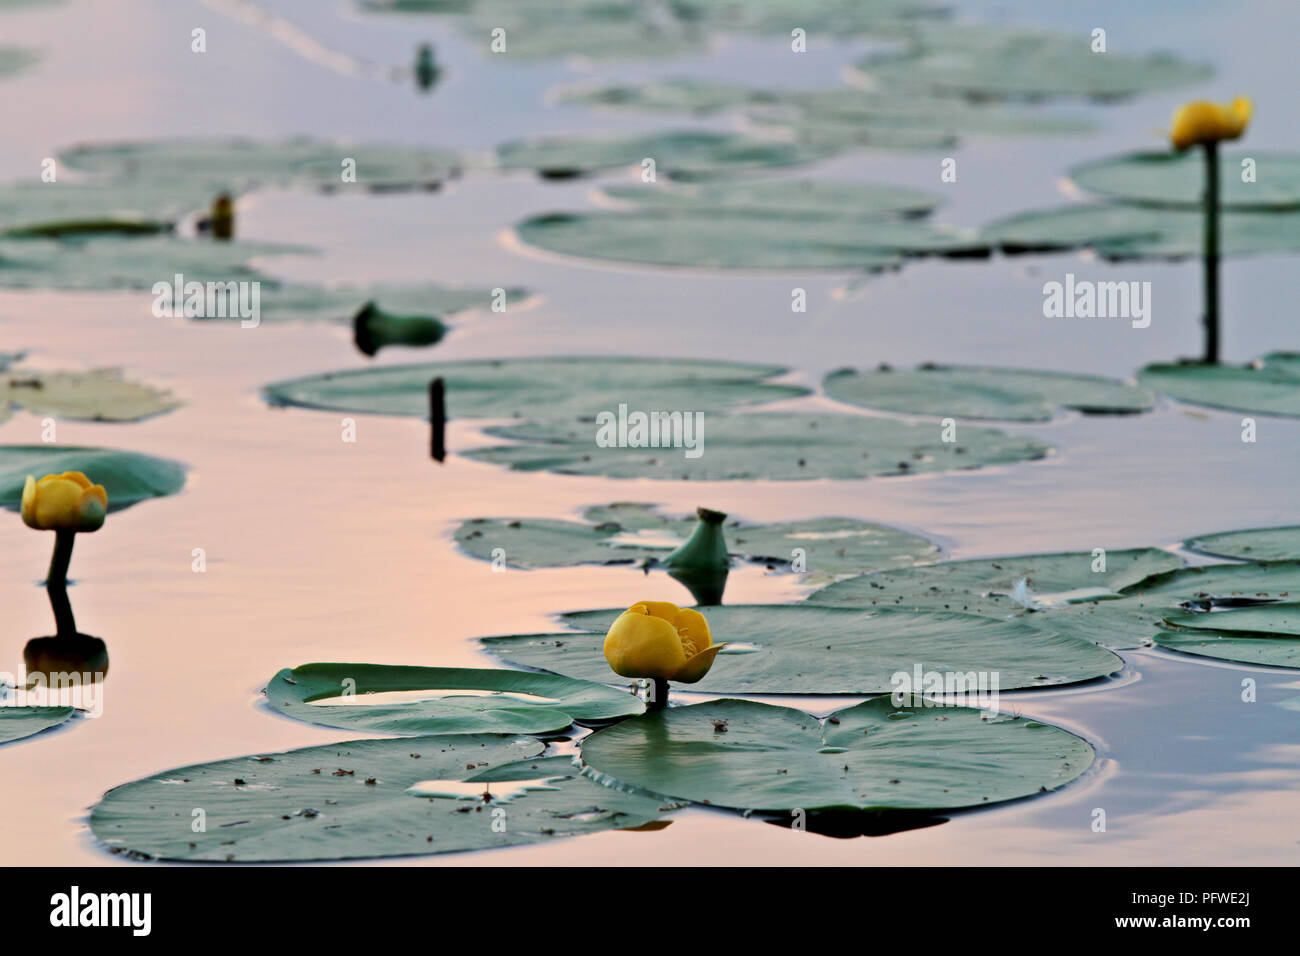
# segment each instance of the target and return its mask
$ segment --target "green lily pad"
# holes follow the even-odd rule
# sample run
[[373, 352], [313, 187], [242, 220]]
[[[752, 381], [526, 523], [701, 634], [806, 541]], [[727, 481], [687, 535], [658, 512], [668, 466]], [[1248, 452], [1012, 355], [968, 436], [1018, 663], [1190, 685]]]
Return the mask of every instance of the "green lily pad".
[[1279, 603], [1228, 609], [1211, 612], [1179, 610], [1168, 613], [1164, 619], [1165, 623], [1176, 629], [1208, 630], [1218, 632], [1249, 632], [1257, 635], [1276, 634], [1285, 636], [1300, 637], [1300, 603], [1285, 602]]
[[67, 706], [33, 706], [29, 707], [7, 706], [0, 706], [0, 745], [29, 737], [62, 724], [73, 716], [75, 708]]
[[[268, 683], [265, 690], [270, 705], [290, 717], [326, 726], [383, 733], [416, 734], [494, 733], [538, 734], [561, 730], [576, 721], [603, 721], [640, 713], [645, 707], [636, 696], [600, 684], [552, 675], [503, 670], [332, 663], [314, 663], [279, 671]], [[394, 695], [375, 702], [366, 702], [371, 695]]]
[[738, 83], [690, 77], [669, 77], [631, 84], [609, 83], [582, 84], [562, 88], [554, 92], [553, 97], [557, 102], [599, 107], [647, 111], [709, 115], [751, 105], [776, 102], [778, 94]]
[[835, 712], [824, 724], [802, 711], [744, 700], [724, 699], [646, 714], [595, 733], [583, 742], [582, 760], [596, 772], [619, 784], [717, 806], [758, 810], [814, 810], [836, 808], [934, 810], [979, 806], [1024, 797], [1063, 786], [1086, 771], [1096, 756], [1091, 745], [1060, 728], [1007, 715], [987, 717], [978, 710], [964, 707], [924, 707], [916, 699], [899, 708], [886, 696]]
[[769, 139], [762, 139], [738, 134], [688, 130], [684, 131], [612, 135], [580, 134], [508, 142], [497, 148], [498, 166], [510, 170], [531, 170], [546, 178], [567, 178], [607, 170], [640, 165], [646, 157], [655, 160], [656, 177], [691, 179], [729, 176], [742, 172], [805, 164], [830, 156], [830, 151]]
[[428, 417], [428, 385], [435, 376], [445, 380], [447, 414], [454, 418], [515, 418], [539, 413], [558, 418], [591, 418], [604, 409], [616, 414], [620, 403], [632, 409], [686, 409], [716, 412], [740, 405], [798, 397], [809, 392], [802, 387], [770, 384], [765, 380], [786, 372], [782, 367], [722, 362], [611, 357], [561, 357], [536, 359], [470, 361], [382, 367], [313, 376], [268, 385], [265, 390], [266, 398], [273, 403], [331, 410]]
[[1048, 421], [1059, 406], [1095, 414], [1127, 414], [1148, 410], [1154, 402], [1154, 393], [1121, 382], [1094, 376], [993, 368], [925, 365], [909, 372], [884, 368], [870, 373], [847, 369], [829, 374], [823, 384], [828, 396], [857, 405], [897, 412], [966, 418], [1023, 421]]
[[[1091, 642], [1012, 622], [952, 612], [924, 612], [886, 608], [867, 610], [800, 605], [727, 605], [703, 609], [715, 642], [735, 642], [736, 647], [721, 651], [708, 675], [692, 687], [706, 693], [785, 694], [872, 694], [892, 692], [894, 674], [910, 673], [918, 662], [928, 670], [954, 674], [997, 673], [999, 690], [1060, 685], [1095, 679], [1119, 671], [1124, 664], [1117, 656]], [[568, 625], [585, 630], [568, 633], [483, 638], [481, 642], [489, 652], [514, 665], [541, 669], [587, 680], [619, 681], [603, 658], [604, 635], [622, 609], [568, 613], [561, 618]]]
[[0, 236], [7, 238], [55, 238], [79, 235], [111, 234], [142, 235], [168, 231], [182, 214], [204, 207], [212, 198], [178, 184], [129, 183], [25, 182], [0, 184]]
[[603, 448], [595, 446], [596, 424], [578, 426], [555, 422], [531, 422], [485, 429], [493, 437], [528, 442], [524, 444], [471, 449], [464, 454], [471, 459], [509, 466], [514, 470], [670, 480], [807, 480], [825, 478], [844, 480], [968, 469], [1046, 457], [1052, 448], [1041, 442], [985, 428], [968, 427], [962, 430], [959, 443], [942, 443], [937, 426], [855, 415], [817, 415], [794, 413], [761, 413], [707, 417], [703, 437], [703, 455], [688, 459], [683, 448]]
[[[90, 813], [93, 835], [112, 852], [139, 858], [193, 862], [283, 862], [411, 856], [529, 844], [647, 823], [676, 807], [665, 802], [600, 786], [579, 773], [568, 757], [539, 757], [544, 745], [532, 738], [479, 734], [351, 741], [284, 752], [240, 757], [171, 770], [109, 790]], [[206, 829], [195, 833], [196, 810], [203, 810]]]
[[84, 473], [94, 482], [104, 486], [108, 496], [108, 511], [113, 512], [151, 498], [167, 496], [179, 492], [185, 483], [185, 468], [176, 462], [137, 453], [99, 448], [63, 446], [52, 444], [26, 446], [0, 445], [0, 507], [15, 511], [19, 510], [26, 477], [77, 471]]
[[[630, 564], [665, 557], [673, 548], [687, 540], [697, 523], [694, 517], [672, 518], [658, 514], [652, 506], [633, 503], [617, 503], [586, 510], [582, 516], [587, 523], [526, 518], [474, 519], [462, 523], [453, 536], [459, 545], [474, 557], [490, 561], [496, 548], [503, 549], [507, 566], [529, 569], [587, 564]], [[788, 567], [795, 547], [804, 550], [807, 570], [820, 575], [833, 575], [872, 569], [907, 566], [933, 558], [940, 549], [923, 538], [887, 527], [845, 518], [822, 518], [770, 524], [751, 524], [730, 520], [723, 529], [732, 558]]]
[[1235, 632], [1219, 632], [1199, 629], [1174, 631], [1162, 631], [1155, 636], [1156, 644], [1168, 649], [1197, 656], [1242, 663], [1281, 667], [1300, 668], [1300, 640], [1294, 636], [1261, 636]]
[[1264, 563], [1239, 563], [1196, 566], [1158, 573], [1125, 587], [1124, 594], [1148, 600], [1161, 600], [1166, 608], [1182, 602], [1277, 601], [1286, 599], [1293, 591], [1300, 596], [1300, 561], [1276, 561]]
[[[1093, 203], [1022, 213], [988, 225], [981, 237], [1008, 254], [1061, 251], [1091, 246], [1100, 257], [1112, 261], [1147, 260], [1176, 260], [1202, 255], [1204, 220], [1200, 211], [1116, 203]], [[1221, 215], [1220, 253], [1225, 256], [1300, 252], [1300, 212], [1228, 211]]]
[[12, 74], [24, 71], [41, 60], [41, 55], [36, 51], [24, 48], [8, 46], [0, 46], [0, 78], [4, 78]]
[[1147, 366], [1138, 375], [1139, 382], [1181, 401], [1214, 408], [1290, 417], [1300, 417], [1300, 374], [1286, 355], [1279, 355], [1281, 361], [1273, 362], [1274, 356], [1267, 356], [1261, 361], [1244, 366], [1206, 365], [1200, 364], [1155, 364]]
[[[261, 288], [261, 317], [263, 321], [320, 321], [349, 322], [365, 304], [373, 301], [383, 310], [391, 313], [436, 317], [476, 310], [489, 311], [494, 301], [493, 290], [453, 287], [431, 284], [406, 286], [394, 285], [323, 286], [303, 284], [283, 285], [272, 284]], [[504, 289], [506, 304], [522, 302], [529, 295], [525, 289]]]
[[1093, 53], [1090, 32], [1050, 33], [993, 24], [944, 23], [917, 23], [906, 31], [908, 46], [903, 51], [873, 54], [855, 64], [855, 69], [879, 87], [985, 99], [1085, 98], [1107, 100], [1190, 85], [1208, 78], [1213, 72], [1206, 64], [1190, 62], [1162, 52], [1138, 56], [1115, 52]]
[[1191, 550], [1215, 556], [1260, 562], [1300, 560], [1300, 525], [1287, 527], [1252, 529], [1199, 536], [1186, 542], [1186, 547]]
[[22, 408], [36, 415], [49, 415], [68, 420], [123, 422], [139, 421], [171, 410], [182, 404], [169, 392], [124, 379], [119, 369], [95, 369], [84, 372], [12, 370], [0, 380], [0, 423], [8, 418], [13, 408]]
[[892, 185], [810, 180], [739, 180], [732, 181], [604, 186], [598, 191], [605, 200], [637, 211], [710, 215], [803, 218], [807, 217], [857, 220], [862, 218], [894, 216], [920, 216], [931, 212], [939, 203], [939, 198], [930, 192]]
[[800, 218], [792, 214], [765, 216], [743, 211], [730, 212], [707, 211], [675, 213], [649, 212], [551, 213], [527, 219], [516, 227], [516, 235], [525, 243], [547, 251], [588, 259], [609, 260], [663, 267], [718, 269], [824, 269], [876, 271], [898, 267], [906, 256], [985, 256], [991, 247], [972, 231], [904, 219]]
[[[1183, 152], [1141, 152], [1092, 161], [1073, 168], [1068, 174], [1077, 186], [1100, 195], [1133, 203], [1202, 209], [1205, 186], [1205, 159], [1197, 149]], [[1237, 153], [1224, 153], [1220, 158], [1220, 208], [1240, 210], [1300, 210], [1300, 155], [1279, 153]], [[1248, 156], [1255, 161], [1256, 180], [1251, 182], [1242, 182], [1242, 160]]]
[[[178, 182], [211, 193], [220, 190], [241, 192], [260, 187], [301, 184], [327, 190], [434, 188], [457, 174], [461, 160], [454, 152], [417, 146], [334, 142], [310, 139], [267, 140], [235, 139], [168, 139], [80, 145], [61, 151], [60, 160], [70, 168], [111, 178], [116, 183], [134, 183], [139, 188], [175, 189]], [[355, 160], [356, 183], [343, 182], [344, 159]]]

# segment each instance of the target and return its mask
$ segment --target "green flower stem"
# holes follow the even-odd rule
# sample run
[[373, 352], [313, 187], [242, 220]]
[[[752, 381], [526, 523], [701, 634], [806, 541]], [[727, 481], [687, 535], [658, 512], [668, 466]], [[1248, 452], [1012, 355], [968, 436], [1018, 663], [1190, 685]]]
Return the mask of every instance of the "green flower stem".
[[76, 637], [77, 630], [70, 602], [67, 595], [67, 574], [76, 537], [76, 531], [60, 530], [56, 532], [55, 545], [47, 578], [46, 587], [56, 621], [56, 633], [58, 637]]
[[1219, 269], [1220, 230], [1219, 211], [1219, 167], [1218, 144], [1214, 142], [1205, 143], [1206, 166], [1205, 213], [1203, 254], [1204, 259], [1205, 341], [1204, 363], [1216, 365], [1219, 361]]
[[669, 692], [669, 684], [667, 678], [652, 678], [652, 687], [651, 694], [647, 702], [646, 712], [654, 712], [663, 710], [667, 708]]

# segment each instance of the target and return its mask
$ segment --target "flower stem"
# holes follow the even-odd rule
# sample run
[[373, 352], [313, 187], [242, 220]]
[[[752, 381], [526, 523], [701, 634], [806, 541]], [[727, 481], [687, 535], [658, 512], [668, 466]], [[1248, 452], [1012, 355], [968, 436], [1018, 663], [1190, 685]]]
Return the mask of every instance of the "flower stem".
[[652, 685], [646, 708], [648, 712], [660, 711], [667, 708], [669, 692], [669, 686], [667, 678], [652, 678]]
[[1214, 142], [1205, 143], [1206, 166], [1205, 211], [1203, 259], [1205, 311], [1204, 316], [1205, 340], [1204, 363], [1216, 365], [1219, 361], [1219, 278], [1220, 232], [1219, 209], [1219, 167], [1218, 144]]
[[60, 637], [73, 637], [78, 634], [70, 602], [67, 595], [67, 574], [76, 537], [76, 531], [60, 530], [56, 532], [55, 544], [46, 583], [47, 590], [56, 622], [56, 634]]

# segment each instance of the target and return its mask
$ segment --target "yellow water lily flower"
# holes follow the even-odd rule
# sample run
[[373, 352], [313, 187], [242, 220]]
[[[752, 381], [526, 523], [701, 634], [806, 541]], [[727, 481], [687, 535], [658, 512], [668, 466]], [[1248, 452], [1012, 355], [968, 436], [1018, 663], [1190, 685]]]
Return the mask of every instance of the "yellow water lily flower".
[[702, 679], [712, 666], [715, 657], [725, 644], [713, 644], [707, 621], [700, 612], [666, 602], [644, 601], [633, 605], [616, 620], [608, 631], [604, 644], [604, 654], [611, 668], [620, 676], [635, 678], [659, 678], [684, 683], [695, 683]]
[[25, 525], [38, 530], [93, 532], [103, 525], [107, 509], [107, 495], [103, 486], [94, 484], [81, 472], [68, 472], [58, 475], [47, 475], [38, 481], [32, 476], [27, 476], [21, 503], [21, 515]]
[[1240, 97], [1233, 100], [1231, 104], [1220, 104], [1202, 100], [1192, 101], [1180, 107], [1174, 115], [1170, 141], [1176, 150], [1183, 150], [1193, 145], [1237, 139], [1243, 134], [1251, 118], [1253, 105], [1249, 98]]

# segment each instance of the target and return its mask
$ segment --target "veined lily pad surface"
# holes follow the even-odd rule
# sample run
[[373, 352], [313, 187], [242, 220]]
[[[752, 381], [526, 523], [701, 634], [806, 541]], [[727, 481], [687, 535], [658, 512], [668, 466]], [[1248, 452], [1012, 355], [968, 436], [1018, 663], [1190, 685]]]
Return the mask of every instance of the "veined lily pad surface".
[[0, 424], [10, 417], [14, 408], [22, 408], [36, 415], [51, 415], [61, 419], [122, 422], [137, 421], [169, 411], [180, 404], [170, 392], [124, 379], [121, 372], [115, 369], [100, 369], [78, 372], [9, 369], [0, 379]]
[[1300, 417], [1300, 359], [1293, 353], [1273, 353], [1254, 363], [1244, 366], [1189, 364], [1155, 364], [1148, 366], [1139, 373], [1139, 382], [1181, 401], [1215, 408], [1289, 417]]
[[[1068, 173], [1076, 185], [1097, 194], [1131, 203], [1202, 209], [1205, 184], [1205, 158], [1198, 149], [1182, 152], [1144, 152], [1105, 158], [1077, 166]], [[1300, 210], [1300, 155], [1277, 153], [1236, 151], [1220, 156], [1220, 208], [1227, 210]], [[1255, 179], [1243, 182], [1243, 160], [1248, 158], [1254, 163]]]
[[[246, 756], [172, 770], [111, 789], [91, 811], [91, 832], [112, 851], [150, 859], [215, 862], [279, 862], [356, 859], [419, 855], [537, 843], [609, 829], [642, 826], [676, 807], [665, 801], [603, 787], [580, 774], [569, 758], [540, 758], [544, 746], [533, 738], [486, 734], [353, 741], [278, 753]], [[192, 831], [194, 808], [206, 811], [206, 832]]]
[[[474, 557], [491, 561], [497, 548], [503, 549], [507, 566], [530, 569], [585, 564], [631, 564], [663, 557], [689, 538], [697, 523], [694, 517], [671, 518], [657, 513], [652, 506], [634, 503], [618, 503], [586, 509], [583, 523], [529, 518], [472, 519], [461, 524], [454, 536], [458, 544]], [[923, 538], [883, 526], [851, 519], [831, 517], [769, 524], [753, 524], [732, 520], [722, 527], [732, 558], [788, 567], [793, 549], [803, 549], [808, 572], [833, 575], [865, 570], [905, 566], [933, 559], [940, 549]]]
[[83, 472], [97, 484], [103, 485], [107, 493], [109, 511], [119, 510], [148, 499], [178, 493], [185, 483], [185, 470], [179, 463], [138, 453], [98, 448], [49, 445], [24, 446], [0, 445], [0, 507], [18, 511], [26, 477], [73, 471]]
[[[897, 672], [910, 673], [918, 661], [930, 670], [956, 674], [998, 673], [999, 690], [1058, 685], [1095, 679], [1119, 671], [1124, 664], [1116, 655], [1090, 642], [1018, 623], [946, 611], [921, 612], [888, 608], [867, 610], [799, 605], [727, 605], [706, 609], [714, 642], [735, 644], [719, 653], [712, 671], [692, 688], [709, 693], [745, 693], [866, 694], [891, 692]], [[561, 619], [582, 632], [484, 638], [486, 650], [511, 663], [590, 680], [618, 681], [601, 654], [605, 633], [621, 609], [568, 613]]]
[[1224, 532], [1199, 536], [1188, 541], [1186, 545], [1190, 550], [1221, 557], [1260, 562], [1300, 560], [1300, 525]]
[[266, 684], [267, 701], [280, 713], [312, 723], [354, 730], [408, 734], [492, 733], [537, 734], [561, 730], [576, 721], [608, 720], [640, 713], [644, 706], [637, 697], [601, 684], [551, 675], [508, 670], [335, 663], [314, 663], [280, 671]]
[[686, 409], [716, 412], [739, 405], [790, 398], [808, 394], [803, 387], [770, 384], [766, 380], [786, 372], [782, 367], [723, 362], [594, 357], [472, 361], [383, 367], [315, 376], [268, 385], [266, 395], [273, 402], [311, 408], [394, 415], [428, 416], [428, 384], [435, 376], [445, 379], [447, 412], [451, 418], [516, 418], [540, 413], [556, 418], [593, 418], [602, 410], [616, 413], [620, 403], [634, 409]]
[[966, 469], [1031, 460], [1046, 456], [1052, 448], [1038, 440], [973, 426], [963, 429], [958, 443], [942, 442], [938, 426], [853, 415], [819, 415], [776, 412], [705, 417], [704, 455], [687, 459], [682, 448], [596, 448], [596, 426], [534, 421], [486, 429], [493, 436], [527, 443], [469, 450], [466, 457], [526, 471], [546, 470], [566, 474], [599, 475], [617, 478], [654, 478], [666, 480], [806, 480], [824, 478], [845, 480]]
[[908, 371], [885, 369], [869, 372], [842, 370], [828, 375], [823, 385], [829, 396], [852, 404], [898, 412], [967, 418], [1024, 421], [1050, 421], [1058, 406], [1093, 413], [1134, 413], [1148, 410], [1155, 400], [1152, 392], [1110, 379], [1093, 376], [1023, 370], [946, 366], [924, 366]]
[[583, 743], [582, 758], [596, 773], [618, 784], [717, 806], [758, 810], [811, 810], [837, 808], [936, 810], [978, 806], [1023, 797], [1062, 786], [1087, 771], [1095, 756], [1089, 743], [1056, 727], [1007, 715], [988, 716], [968, 707], [928, 707], [915, 698], [898, 707], [885, 696], [839, 711], [823, 722], [801, 711], [743, 700], [725, 699], [647, 714], [595, 733]]
[[10, 706], [0, 706], [0, 745], [23, 739], [62, 724], [73, 716], [75, 709], [67, 706], [24, 707]]

